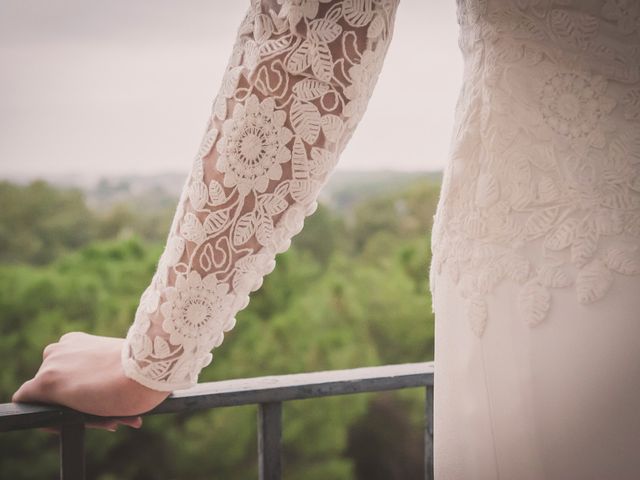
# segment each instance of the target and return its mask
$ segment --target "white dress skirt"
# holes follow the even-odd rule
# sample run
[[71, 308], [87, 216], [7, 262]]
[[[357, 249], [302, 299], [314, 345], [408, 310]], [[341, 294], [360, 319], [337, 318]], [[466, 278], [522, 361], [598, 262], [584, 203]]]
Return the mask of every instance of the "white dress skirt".
[[544, 324], [532, 329], [519, 321], [515, 301], [518, 289], [504, 283], [487, 299], [491, 319], [482, 338], [478, 339], [469, 328], [463, 300], [449, 279], [436, 277], [437, 290], [433, 305], [436, 310], [434, 463], [436, 480], [489, 479], [547, 480], [640, 479], [640, 298], [638, 282], [621, 282], [605, 301], [588, 308], [576, 304], [571, 291], [558, 292], [554, 299], [554, 307]]

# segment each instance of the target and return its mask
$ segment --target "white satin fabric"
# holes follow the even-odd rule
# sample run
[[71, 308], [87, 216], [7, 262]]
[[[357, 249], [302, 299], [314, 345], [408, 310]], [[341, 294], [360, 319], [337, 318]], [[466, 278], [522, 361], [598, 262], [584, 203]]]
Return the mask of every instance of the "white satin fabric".
[[494, 479], [535, 480], [632, 480], [640, 478], [640, 320], [640, 296], [637, 282], [630, 281], [620, 285], [605, 301], [587, 308], [577, 304], [570, 290], [557, 294], [555, 307], [546, 323], [533, 329], [518, 321], [514, 299], [517, 287], [505, 283], [499, 286], [488, 300], [492, 320], [481, 340], [469, 329], [462, 301], [450, 279], [438, 277], [434, 305], [436, 313], [434, 463], [436, 480]]

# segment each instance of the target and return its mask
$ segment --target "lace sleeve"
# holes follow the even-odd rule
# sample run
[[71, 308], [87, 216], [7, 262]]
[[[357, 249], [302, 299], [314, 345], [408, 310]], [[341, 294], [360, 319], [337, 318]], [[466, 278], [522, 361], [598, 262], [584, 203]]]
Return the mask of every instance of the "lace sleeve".
[[275, 255], [288, 250], [293, 236], [302, 230], [304, 219], [316, 209], [318, 195], [365, 110], [390, 43], [398, 0], [253, 0], [239, 28], [236, 41], [199, 150], [181, 194], [167, 242], [150, 285], [143, 293], [121, 354], [125, 375], [155, 390], [169, 391], [194, 386], [200, 370], [211, 362], [211, 350], [221, 344], [225, 333], [234, 327], [236, 313], [248, 305], [250, 293], [261, 286], [263, 277], [275, 268]]

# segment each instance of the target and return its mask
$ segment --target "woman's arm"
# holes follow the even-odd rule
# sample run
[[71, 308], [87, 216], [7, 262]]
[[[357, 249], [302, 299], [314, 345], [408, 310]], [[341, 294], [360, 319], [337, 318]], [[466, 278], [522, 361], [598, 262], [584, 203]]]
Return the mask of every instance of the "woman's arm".
[[261, 286], [263, 277], [275, 268], [275, 257], [289, 248], [291, 238], [303, 228], [304, 218], [315, 211], [317, 197], [366, 108], [390, 42], [398, 0], [253, 0], [240, 28], [203, 140], [181, 195], [165, 248], [153, 279], [142, 296], [136, 316], [121, 349], [122, 369], [126, 377], [163, 399], [169, 391], [194, 386], [200, 371], [212, 360], [211, 350], [221, 344], [225, 333], [234, 327], [236, 313], [247, 306], [250, 293]]

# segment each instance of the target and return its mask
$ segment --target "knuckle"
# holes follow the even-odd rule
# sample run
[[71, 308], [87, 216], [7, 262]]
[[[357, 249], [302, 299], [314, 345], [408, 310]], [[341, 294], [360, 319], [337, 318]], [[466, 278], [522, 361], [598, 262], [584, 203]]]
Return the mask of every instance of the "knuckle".
[[79, 337], [81, 337], [83, 333], [81, 332], [73, 331], [75, 332], [70, 332], [66, 333], [61, 336], [59, 341], [61, 342], [76, 339]]
[[53, 353], [57, 349], [58, 345], [58, 343], [53, 343], [46, 346], [43, 351], [43, 360], [45, 359]]
[[43, 388], [50, 388], [56, 384], [60, 376], [59, 372], [56, 368], [48, 366], [44, 368], [38, 373], [37, 378], [38, 381]]

